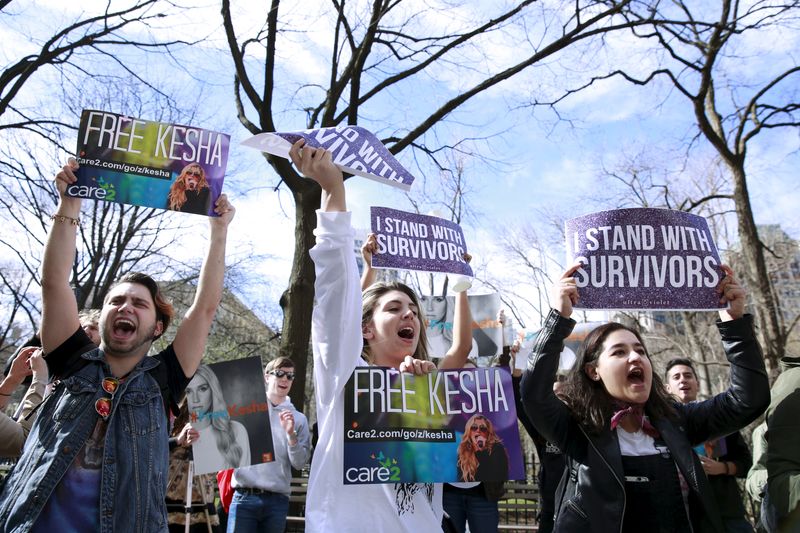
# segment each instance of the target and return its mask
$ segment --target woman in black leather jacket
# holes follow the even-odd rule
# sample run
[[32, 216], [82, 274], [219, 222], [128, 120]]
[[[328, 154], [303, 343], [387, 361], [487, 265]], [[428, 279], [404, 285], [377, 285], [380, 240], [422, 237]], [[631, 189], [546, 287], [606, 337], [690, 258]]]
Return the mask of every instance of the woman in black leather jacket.
[[580, 265], [576, 265], [565, 273], [556, 288], [555, 305], [538, 337], [520, 386], [524, 405], [529, 418], [545, 438], [563, 450], [568, 463], [556, 496], [555, 532], [617, 531], [678, 532], [724, 531], [722, 523], [709, 491], [708, 481], [691, 446], [734, 432], [756, 419], [769, 405], [769, 386], [762, 355], [753, 330], [751, 315], [744, 315], [745, 294], [728, 267], [721, 267], [726, 275], [718, 287], [722, 302], [730, 303], [717, 324], [731, 369], [731, 384], [726, 391], [706, 401], [683, 405], [670, 400], [658, 375], [654, 371], [639, 333], [615, 322], [598, 327], [585, 339], [578, 361], [567, 380], [562, 402], [551, 392], [564, 340], [576, 323], [569, 318], [579, 295], [572, 275]]

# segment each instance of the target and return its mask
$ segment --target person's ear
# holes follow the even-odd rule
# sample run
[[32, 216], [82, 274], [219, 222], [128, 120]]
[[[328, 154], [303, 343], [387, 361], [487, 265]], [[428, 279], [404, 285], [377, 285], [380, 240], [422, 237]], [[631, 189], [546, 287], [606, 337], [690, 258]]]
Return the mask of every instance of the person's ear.
[[591, 381], [599, 381], [600, 377], [595, 366], [590, 364], [586, 364], [584, 368], [584, 370]]
[[362, 326], [362, 337], [365, 339], [369, 340], [373, 338], [374, 338], [374, 333], [370, 324]]
[[160, 320], [158, 320], [155, 327], [153, 336], [155, 340], [163, 334], [163, 322]]

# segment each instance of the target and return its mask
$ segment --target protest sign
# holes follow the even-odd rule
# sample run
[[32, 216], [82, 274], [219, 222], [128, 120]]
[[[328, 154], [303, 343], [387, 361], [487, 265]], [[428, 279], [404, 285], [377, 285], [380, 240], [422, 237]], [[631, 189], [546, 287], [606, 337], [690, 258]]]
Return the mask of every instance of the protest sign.
[[308, 130], [296, 132], [277, 133], [262, 133], [245, 140], [241, 144], [254, 149], [288, 159], [291, 146], [300, 139], [305, 139], [306, 145], [316, 148], [323, 148], [331, 152], [333, 163], [343, 171], [407, 190], [412, 186], [415, 177], [401, 165], [376, 136], [362, 127], [350, 125]]
[[[469, 295], [468, 299], [473, 319], [472, 327], [473, 345], [469, 357], [473, 358], [484, 357], [492, 357], [500, 354], [502, 350], [502, 325], [497, 319], [497, 315], [502, 304], [498, 293], [491, 294]], [[453, 323], [455, 304], [455, 296], [420, 296], [420, 302], [425, 312], [428, 323], [426, 334], [428, 341], [428, 352], [430, 357], [435, 358], [444, 357], [451, 346], [453, 337]]]
[[425, 272], [446, 273], [473, 276], [473, 271], [463, 257], [467, 250], [462, 230], [458, 224], [438, 217], [411, 213], [389, 208], [372, 206], [371, 211], [371, 231], [375, 233], [379, 252], [372, 255], [372, 267], [377, 268], [405, 269]]
[[186, 398], [191, 425], [200, 432], [200, 438], [192, 444], [195, 473], [200, 474], [266, 462], [274, 461], [274, 451], [270, 427], [269, 410], [263, 377], [260, 357], [253, 357], [205, 365], [201, 364], [186, 390]]
[[189, 126], [143, 120], [113, 113], [85, 109], [81, 116], [77, 147], [77, 159], [80, 167], [76, 173], [77, 182], [68, 186], [66, 192], [68, 196], [93, 199], [146, 207], [166, 209], [215, 217], [213, 207], [222, 190], [229, 148], [229, 135]]
[[421, 377], [382, 367], [363, 366], [356, 369], [345, 387], [344, 447], [343, 480], [345, 484], [454, 482], [459, 481], [499, 481], [525, 479], [511, 378], [507, 368], [476, 368], [439, 371]]
[[639, 208], [606, 211], [583, 216], [566, 221], [567, 260], [569, 265], [579, 261], [584, 264], [574, 275], [581, 298], [575, 307], [579, 309], [650, 309], [673, 310], [715, 310], [723, 307], [715, 290], [724, 275], [719, 268], [720, 258], [706, 221], [703, 217], [684, 212], [664, 209]]

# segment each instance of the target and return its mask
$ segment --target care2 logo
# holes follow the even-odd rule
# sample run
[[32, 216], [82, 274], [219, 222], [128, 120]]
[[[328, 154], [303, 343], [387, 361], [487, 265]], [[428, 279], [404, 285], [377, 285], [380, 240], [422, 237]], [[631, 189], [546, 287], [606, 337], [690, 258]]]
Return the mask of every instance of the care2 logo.
[[345, 472], [345, 478], [348, 483], [376, 483], [397, 482], [401, 482], [400, 475], [401, 471], [396, 459], [387, 457], [381, 451], [376, 455], [371, 453], [370, 458], [376, 460], [379, 466], [365, 467], [358, 468], [354, 467], [348, 468]]
[[74, 197], [98, 199], [99, 200], [114, 201], [116, 197], [116, 192], [114, 184], [107, 182], [102, 178], [91, 178], [97, 185], [84, 185], [74, 184], [67, 187], [67, 194]]

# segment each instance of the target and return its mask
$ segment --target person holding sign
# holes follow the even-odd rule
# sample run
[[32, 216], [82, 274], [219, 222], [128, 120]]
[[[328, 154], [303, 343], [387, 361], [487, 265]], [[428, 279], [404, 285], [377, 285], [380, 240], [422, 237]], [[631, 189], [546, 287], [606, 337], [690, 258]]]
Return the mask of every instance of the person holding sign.
[[[369, 364], [390, 367], [419, 375], [429, 373], [437, 367], [427, 359], [424, 319], [417, 296], [412, 289], [401, 283], [374, 283], [360, 296], [360, 281], [353, 251], [354, 239], [350, 213], [346, 210], [345, 191], [342, 173], [332, 164], [330, 152], [305, 146], [302, 140], [292, 146], [290, 157], [300, 172], [318, 182], [322, 189], [321, 208], [318, 212], [317, 243], [310, 252], [316, 268], [315, 303], [312, 324], [315, 387], [320, 437], [313, 457], [306, 511], [306, 530], [310, 532], [348, 531], [393, 532], [404, 531], [417, 533], [440, 530], [442, 517], [442, 484], [408, 484], [345, 485], [343, 477], [344, 387], [355, 368]], [[471, 335], [468, 327], [459, 333], [439, 368], [457, 368], [463, 365], [471, 345]]]
[[735, 432], [757, 418], [769, 404], [769, 386], [762, 353], [754, 333], [752, 316], [744, 314], [745, 294], [728, 267], [722, 266], [724, 277], [717, 288], [721, 302], [730, 306], [721, 312], [717, 324], [731, 369], [731, 384], [726, 391], [706, 401], [683, 404], [670, 399], [658, 374], [654, 373], [649, 356], [639, 332], [614, 322], [597, 327], [587, 336], [565, 384], [561, 400], [551, 390], [563, 344], [576, 322], [569, 317], [579, 296], [573, 275], [580, 266], [576, 265], [563, 274], [554, 291], [555, 304], [537, 338], [521, 384], [523, 402], [529, 417], [545, 438], [563, 450], [568, 469], [557, 494], [554, 531], [645, 531], [676, 532], [725, 531], [700, 461], [691, 446]]
[[215, 211], [219, 216], [210, 218], [209, 248], [200, 272], [197, 292], [169, 347], [152, 356], [147, 356], [154, 340], [166, 332], [174, 311], [152, 278], [142, 273], [128, 273], [106, 292], [100, 318], [101, 342], [98, 348], [80, 326], [75, 296], [69, 282], [76, 251], [76, 234], [80, 225], [81, 199], [66, 196], [66, 187], [76, 181], [77, 162], [73, 159], [55, 176], [60, 199], [49, 233], [42, 265], [42, 345], [50, 374], [60, 382], [42, 405], [20, 459], [9, 474], [0, 496], [0, 531], [110, 531], [121, 532], [166, 530], [167, 517], [164, 496], [167, 484], [168, 460], [168, 408], [177, 413], [177, 402], [202, 359], [210, 327], [222, 294], [228, 226], [236, 212], [223, 194], [217, 201]]

